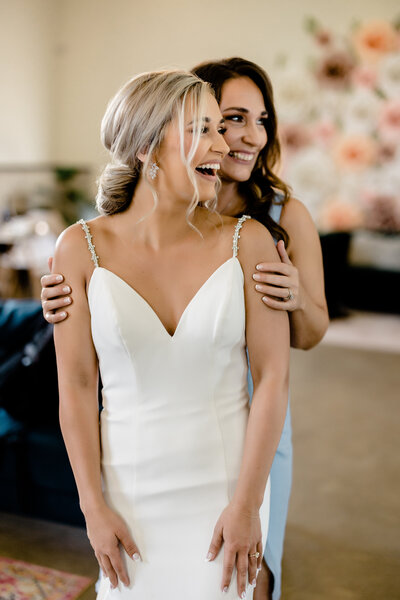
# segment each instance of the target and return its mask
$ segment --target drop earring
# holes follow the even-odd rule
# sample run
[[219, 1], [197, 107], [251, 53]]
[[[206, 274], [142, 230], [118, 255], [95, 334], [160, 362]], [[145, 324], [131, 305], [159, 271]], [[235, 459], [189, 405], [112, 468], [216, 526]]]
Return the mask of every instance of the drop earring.
[[153, 162], [149, 170], [149, 175], [152, 180], [153, 180], [156, 178], [159, 167], [155, 162]]

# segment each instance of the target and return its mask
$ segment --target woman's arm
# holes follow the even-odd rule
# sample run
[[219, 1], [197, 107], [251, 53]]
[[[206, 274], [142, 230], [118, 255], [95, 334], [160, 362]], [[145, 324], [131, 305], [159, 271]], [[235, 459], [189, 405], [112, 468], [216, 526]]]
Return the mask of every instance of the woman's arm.
[[[316, 345], [322, 338], [326, 331], [329, 321], [324, 289], [324, 278], [321, 248], [318, 233], [309, 213], [303, 204], [297, 200], [292, 198], [283, 208], [281, 224], [290, 236], [289, 257], [281, 240], [277, 247], [280, 257], [280, 263], [263, 261], [257, 266], [257, 272], [253, 277], [259, 287], [257, 291], [263, 294], [263, 300], [266, 305], [274, 309], [288, 311], [290, 324], [291, 346], [295, 348], [309, 349]], [[294, 297], [286, 301], [289, 289]]]
[[[277, 253], [271, 236], [263, 226], [255, 221], [246, 222], [241, 233], [239, 255], [245, 278], [246, 324], [246, 337], [250, 364], [254, 385], [254, 391], [246, 434], [244, 450], [238, 481], [232, 501], [218, 521], [210, 548], [211, 558], [215, 558], [224, 540], [224, 570], [222, 587], [229, 585], [235, 561], [238, 573], [238, 592], [240, 598], [245, 590], [247, 574], [250, 582], [254, 581], [256, 562], [248, 559], [248, 554], [258, 550], [262, 558], [261, 532], [259, 518], [259, 510], [263, 501], [267, 479], [280, 438], [286, 414], [288, 394], [289, 336], [289, 325], [286, 311], [277, 311], [263, 305], [255, 291], [252, 277], [254, 265], [263, 257], [272, 262], [277, 260]], [[232, 545], [232, 537], [236, 545]]]
[[131, 557], [138, 552], [121, 518], [108, 508], [103, 497], [101, 482], [98, 396], [98, 362], [91, 335], [90, 315], [86, 293], [86, 282], [90, 275], [92, 268], [85, 238], [80, 225], [74, 225], [64, 232], [58, 241], [54, 260], [54, 269], [62, 271], [74, 287], [74, 302], [70, 308], [70, 318], [56, 325], [54, 331], [59, 384], [60, 412], [60, 420], [61, 428], [79, 493], [80, 505], [85, 516], [89, 538], [101, 567], [109, 577], [112, 585], [116, 585], [118, 576], [125, 584], [130, 583], [120, 555], [118, 544], [121, 543]]

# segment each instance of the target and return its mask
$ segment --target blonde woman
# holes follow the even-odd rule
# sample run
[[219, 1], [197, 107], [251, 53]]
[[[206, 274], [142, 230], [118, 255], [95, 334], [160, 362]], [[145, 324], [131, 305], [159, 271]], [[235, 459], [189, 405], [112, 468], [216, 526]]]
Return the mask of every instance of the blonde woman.
[[[60, 236], [54, 260], [54, 271], [63, 273], [75, 292], [68, 318], [54, 327], [59, 377], [61, 426], [77, 485], [88, 534], [103, 574], [97, 599], [175, 599], [251, 598], [265, 543], [269, 504], [268, 475], [286, 416], [289, 334], [287, 313], [262, 306], [252, 280], [253, 266], [262, 260], [278, 260], [272, 237], [262, 225], [248, 218], [219, 217], [213, 210], [218, 169], [227, 151], [221, 114], [208, 85], [193, 75], [175, 70], [143, 74], [128, 82], [111, 101], [102, 123], [102, 139], [112, 158], [100, 181], [97, 203], [102, 216], [70, 227]], [[246, 343], [254, 382], [251, 410], [248, 405]], [[97, 401], [98, 367], [103, 382], [103, 408], [99, 427]]]

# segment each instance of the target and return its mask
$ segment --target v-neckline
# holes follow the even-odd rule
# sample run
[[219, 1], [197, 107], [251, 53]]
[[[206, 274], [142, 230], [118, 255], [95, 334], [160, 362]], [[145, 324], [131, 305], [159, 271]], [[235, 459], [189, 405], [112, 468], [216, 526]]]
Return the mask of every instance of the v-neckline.
[[240, 262], [236, 256], [231, 256], [214, 270], [210, 275], [198, 289], [186, 306], [181, 314], [174, 331], [172, 334], [168, 331], [158, 314], [151, 305], [134, 287], [129, 284], [121, 277], [113, 271], [104, 267], [98, 266], [94, 269], [88, 284], [88, 296], [90, 293], [91, 285], [96, 271], [103, 271], [109, 273], [114, 277], [143, 302], [154, 316], [167, 336], [172, 340], [175, 339], [177, 333], [183, 320], [189, 309], [201, 292], [214, 277], [218, 273], [228, 264], [232, 261], [236, 261], [241, 268]]

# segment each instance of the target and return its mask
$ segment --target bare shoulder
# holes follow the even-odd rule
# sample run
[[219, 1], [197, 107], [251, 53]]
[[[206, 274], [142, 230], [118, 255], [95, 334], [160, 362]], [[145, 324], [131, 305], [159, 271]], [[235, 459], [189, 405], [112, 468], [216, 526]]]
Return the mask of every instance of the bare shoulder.
[[86, 277], [89, 272], [92, 265], [91, 261], [91, 257], [85, 232], [80, 221], [70, 226], [63, 231], [57, 239], [54, 256], [53, 272], [62, 272], [66, 278], [73, 273]]
[[244, 222], [240, 232], [240, 237], [238, 247], [238, 256], [244, 268], [249, 267], [253, 273], [255, 265], [261, 262], [279, 261], [279, 259], [272, 236], [266, 227], [256, 220], [249, 219]]
[[[322, 255], [319, 234], [316, 226], [308, 210], [299, 200], [291, 199], [288, 203], [284, 214], [282, 215], [281, 224], [285, 229], [289, 236], [288, 254], [294, 265], [300, 268], [309, 270], [309, 265], [318, 264], [322, 264]], [[303, 278], [305, 274], [303, 271]]]
[[297, 198], [291, 197], [283, 208], [280, 223], [290, 236], [291, 237], [301, 231], [306, 227], [306, 232], [312, 230], [317, 231], [313, 220], [306, 206], [299, 200]]

